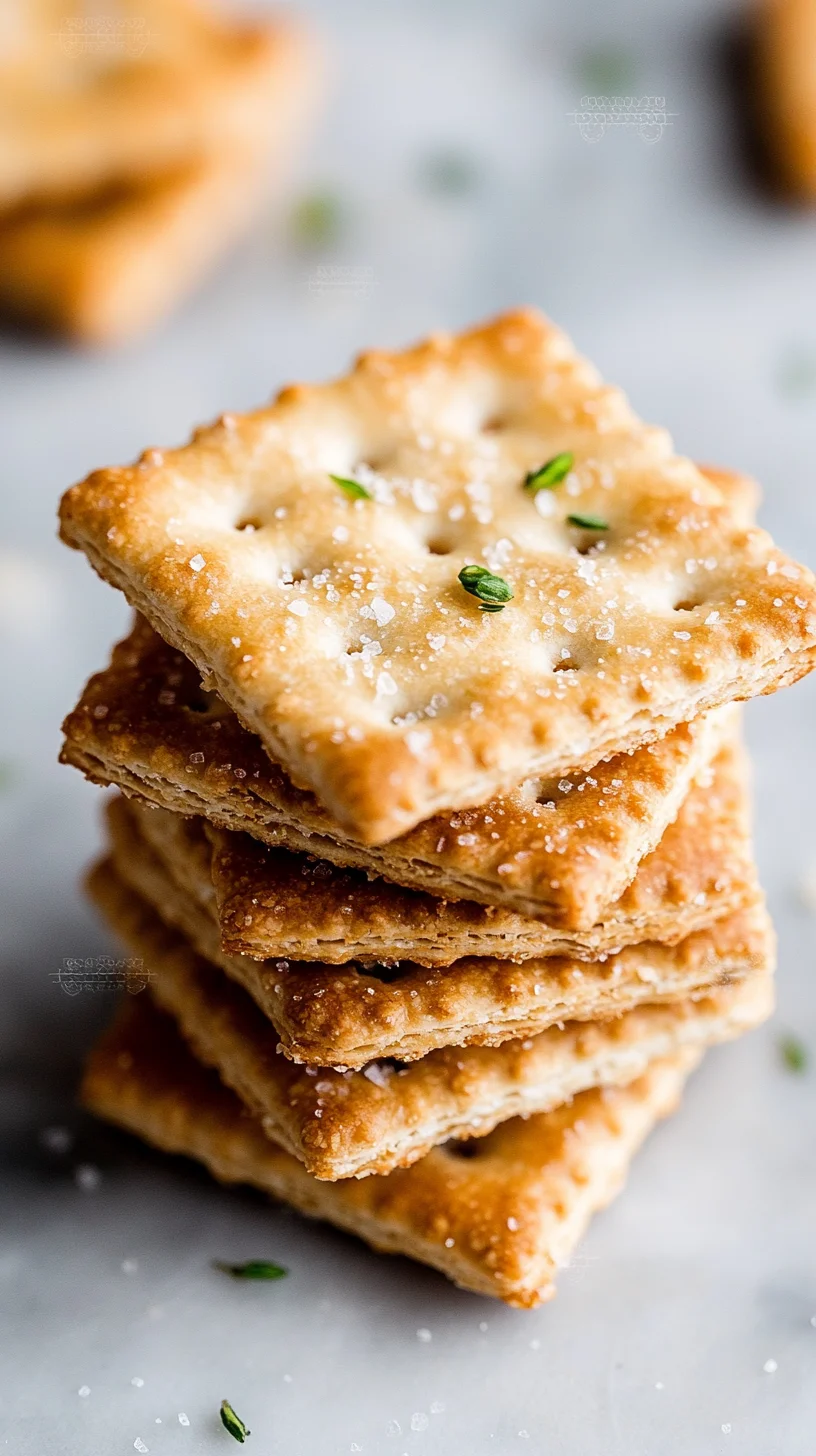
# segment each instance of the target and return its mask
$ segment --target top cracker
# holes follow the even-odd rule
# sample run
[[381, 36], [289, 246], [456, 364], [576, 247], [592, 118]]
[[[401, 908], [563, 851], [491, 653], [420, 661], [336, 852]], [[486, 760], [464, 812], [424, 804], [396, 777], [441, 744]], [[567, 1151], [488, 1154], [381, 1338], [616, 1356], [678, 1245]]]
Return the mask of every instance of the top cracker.
[[[225, 416], [178, 451], [148, 450], [134, 466], [98, 471], [66, 493], [61, 506], [61, 532], [174, 645], [185, 652], [299, 785], [312, 789], [342, 824], [368, 843], [384, 842], [440, 810], [474, 804], [529, 777], [589, 768], [607, 756], [653, 740], [707, 708], [772, 690], [805, 674], [816, 664], [816, 581], [776, 549], [766, 533], [738, 522], [721, 491], [688, 460], [675, 456], [665, 432], [642, 425], [619, 392], [602, 384], [561, 333], [533, 311], [520, 311], [459, 336], [440, 335], [401, 354], [366, 353], [348, 376], [328, 385], [287, 388], [270, 407], [242, 417]], [[468, 563], [483, 564], [509, 584], [513, 598], [493, 612], [461, 586], [458, 573]], [[527, 475], [564, 452], [574, 457], [571, 470], [553, 490], [526, 487]]]

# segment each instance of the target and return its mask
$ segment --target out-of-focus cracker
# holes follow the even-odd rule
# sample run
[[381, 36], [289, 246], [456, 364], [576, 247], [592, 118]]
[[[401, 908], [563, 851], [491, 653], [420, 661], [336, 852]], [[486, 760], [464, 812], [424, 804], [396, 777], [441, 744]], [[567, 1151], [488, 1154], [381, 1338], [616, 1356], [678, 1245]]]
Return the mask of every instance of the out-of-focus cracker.
[[277, 135], [276, 94], [289, 86], [288, 73], [303, 73], [305, 51], [314, 57], [314, 42], [301, 24], [281, 17], [239, 25], [194, 0], [118, 0], [115, 14], [93, 16], [76, 0], [47, 9], [26, 31], [19, 67], [4, 79], [0, 103], [0, 207], [3, 211], [66, 200], [87, 200], [109, 187], [140, 186], [166, 172], [175, 172], [226, 152], [252, 150]]

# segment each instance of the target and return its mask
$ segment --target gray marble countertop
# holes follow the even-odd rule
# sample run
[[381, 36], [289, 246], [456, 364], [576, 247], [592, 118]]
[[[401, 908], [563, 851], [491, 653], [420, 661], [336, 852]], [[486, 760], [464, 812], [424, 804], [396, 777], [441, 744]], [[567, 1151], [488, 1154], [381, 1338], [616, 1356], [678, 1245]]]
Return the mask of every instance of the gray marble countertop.
[[[195, 1168], [155, 1156], [76, 1113], [72, 1097], [83, 1053], [111, 1009], [105, 995], [66, 997], [52, 979], [63, 958], [112, 950], [77, 889], [80, 872], [99, 844], [99, 794], [57, 761], [60, 720], [129, 618], [124, 603], [54, 539], [54, 513], [60, 490], [91, 468], [184, 438], [194, 423], [262, 401], [283, 382], [339, 371], [361, 345], [399, 345], [434, 327], [459, 325], [520, 301], [538, 304], [565, 326], [646, 417], [669, 426], [684, 453], [753, 472], [765, 486], [762, 519], [787, 549], [816, 564], [816, 215], [784, 209], [761, 195], [746, 172], [721, 55], [738, 7], [684, 0], [578, 1], [567, 7], [457, 0], [326, 0], [310, 7], [331, 49], [330, 99], [293, 191], [337, 194], [343, 207], [339, 233], [312, 257], [295, 247], [272, 215], [196, 297], [150, 340], [112, 355], [90, 355], [10, 334], [0, 342], [0, 645], [3, 691], [0, 812], [4, 1210], [0, 1248], [0, 1447], [19, 1456], [215, 1453], [233, 1450], [216, 1414], [226, 1395], [254, 1431], [247, 1450], [291, 1456], [477, 1456], [563, 1452], [573, 1456], [810, 1456], [816, 1442], [816, 923], [799, 890], [816, 861], [815, 681], [751, 706], [746, 713], [756, 775], [758, 857], [781, 940], [777, 1020], [744, 1041], [712, 1053], [690, 1085], [680, 1114], [655, 1133], [636, 1163], [625, 1195], [595, 1222], [549, 1307], [527, 1315], [457, 1291], [428, 1270], [383, 1257], [248, 1194], [223, 1192]], [[672, 122], [654, 145], [622, 128], [588, 144], [568, 117], [586, 90], [587, 53], [613, 46], [626, 53], [637, 94], [664, 95]], [[210, 1270], [212, 1257], [280, 1259], [291, 1277], [273, 1286], [237, 1287]], [[799, 1077], [784, 1069], [777, 1040], [790, 1030], [811, 1046], [810, 1070]], [[360, 286], [320, 290], [318, 264], [351, 268]], [[440, 156], [458, 160], [440, 186]]]

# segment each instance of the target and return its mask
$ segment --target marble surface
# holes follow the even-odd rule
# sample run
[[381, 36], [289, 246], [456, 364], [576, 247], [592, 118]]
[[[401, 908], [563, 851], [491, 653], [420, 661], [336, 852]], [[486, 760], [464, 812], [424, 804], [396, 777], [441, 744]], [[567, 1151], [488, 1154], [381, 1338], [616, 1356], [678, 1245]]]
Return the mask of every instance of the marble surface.
[[[294, 183], [294, 195], [332, 192], [342, 201], [341, 231], [312, 257], [290, 241], [283, 213], [269, 218], [199, 295], [153, 338], [113, 355], [84, 354], [7, 333], [0, 343], [0, 763], [0, 814], [4, 1211], [0, 1241], [0, 1447], [19, 1456], [215, 1453], [232, 1449], [216, 1413], [226, 1395], [253, 1431], [248, 1450], [297, 1456], [477, 1456], [563, 1452], [573, 1456], [810, 1456], [816, 1428], [816, 923], [799, 890], [816, 861], [815, 682], [751, 706], [746, 717], [756, 770], [759, 859], [780, 936], [779, 1013], [769, 1028], [710, 1055], [690, 1086], [681, 1113], [654, 1135], [636, 1163], [625, 1195], [594, 1224], [548, 1308], [525, 1315], [457, 1291], [431, 1272], [385, 1257], [246, 1194], [222, 1192], [193, 1167], [154, 1156], [76, 1113], [72, 1099], [82, 1055], [111, 1009], [105, 994], [67, 997], [52, 978], [63, 958], [112, 950], [78, 892], [78, 875], [99, 844], [99, 794], [56, 760], [60, 719], [128, 619], [123, 602], [53, 538], [58, 493], [87, 470], [184, 437], [195, 422], [261, 401], [283, 382], [338, 371], [361, 345], [390, 345], [527, 300], [548, 310], [650, 418], [670, 427], [682, 451], [757, 474], [766, 489], [762, 518], [784, 546], [816, 564], [816, 217], [769, 202], [746, 172], [723, 54], [738, 6], [676, 0], [551, 5], [444, 0], [326, 0], [310, 7], [332, 54], [327, 109]], [[621, 47], [635, 71], [635, 94], [665, 95], [672, 124], [653, 146], [624, 129], [588, 145], [568, 119], [584, 92], [588, 51]], [[210, 1270], [211, 1258], [274, 1257], [292, 1272], [276, 1285], [236, 1286]], [[810, 1046], [811, 1068], [799, 1077], [784, 1069], [777, 1040], [791, 1030]], [[356, 269], [365, 286], [320, 296], [319, 263]], [[438, 187], [439, 156], [456, 158], [460, 190]]]

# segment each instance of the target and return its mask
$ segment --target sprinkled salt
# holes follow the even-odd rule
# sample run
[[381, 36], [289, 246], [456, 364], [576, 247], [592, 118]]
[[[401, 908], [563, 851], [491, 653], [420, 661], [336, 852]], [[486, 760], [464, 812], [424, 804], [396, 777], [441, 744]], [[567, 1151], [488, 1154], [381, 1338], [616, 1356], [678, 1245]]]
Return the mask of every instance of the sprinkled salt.
[[388, 1435], [398, 1435], [402, 1433], [402, 1429], [398, 1421], [393, 1419], [388, 1422], [386, 1429]]
[[446, 1408], [443, 1402], [436, 1400], [431, 1403], [429, 1407], [431, 1414], [443, 1414]]
[[77, 1186], [82, 1191], [88, 1193], [96, 1191], [100, 1185], [102, 1178], [101, 1172], [96, 1166], [89, 1164], [79, 1164], [75, 1170], [74, 1179]]
[[437, 498], [431, 486], [424, 480], [418, 478], [411, 481], [410, 492], [413, 503], [418, 511], [425, 513], [433, 513], [437, 508]]
[[198, 553], [190, 559], [188, 564], [195, 573], [200, 572], [206, 564], [205, 560], [201, 554]]
[[778, 1369], [778, 1364], [776, 1360], [772, 1358], [768, 1358], [763, 1365], [763, 1371], [767, 1374], [774, 1374]]
[[381, 597], [377, 596], [373, 598], [372, 602], [360, 608], [360, 615], [366, 618], [373, 618], [380, 627], [385, 625], [395, 617], [395, 609]]
[[83, 1385], [78, 1389], [77, 1393], [79, 1397], [83, 1398], [87, 1398], [90, 1394], [90, 1389], [87, 1385]]
[[388, 1074], [384, 1068], [379, 1064], [375, 1062], [363, 1069], [363, 1075], [371, 1082], [375, 1085], [383, 1088], [388, 1086], [389, 1079]]
[[730, 1423], [725, 1423], [721, 1425], [721, 1429], [722, 1433], [727, 1435], [731, 1433], [732, 1428]]
[[134, 1386], [138, 1388], [142, 1388], [145, 1383], [143, 1378], [138, 1376], [133, 1376], [130, 1383]]
[[133, 1443], [134, 1449], [141, 1453], [146, 1453], [150, 1450], [138, 1436]]
[[705, 625], [712, 625], [720, 621], [720, 612], [715, 610], [709, 613], [705, 619]]
[[689, 641], [691, 636], [690, 632], [686, 631], [674, 631], [673, 635], [675, 639], [683, 641]]
[[600, 624], [597, 628], [595, 635], [597, 640], [602, 641], [611, 641], [614, 636], [614, 624], [611, 620]]
[[446, 640], [446, 636], [442, 634], [430, 633], [426, 634], [429, 645], [434, 652], [439, 651], [445, 646]]
[[60, 1126], [51, 1126], [41, 1130], [39, 1137], [40, 1144], [49, 1151], [60, 1154], [68, 1152], [73, 1144], [73, 1135], [67, 1128]]
[[540, 490], [535, 493], [533, 499], [535, 508], [541, 517], [545, 518], [550, 517], [556, 513], [557, 507], [553, 492], [549, 490]]
[[378, 696], [394, 696], [398, 691], [398, 687], [392, 676], [386, 672], [382, 672], [377, 676], [376, 689]]
[[203, 752], [194, 752], [189, 755], [189, 762], [195, 764], [200, 764], [204, 763], [204, 756]]
[[414, 1412], [411, 1417], [410, 1422], [410, 1427], [412, 1431], [419, 1432], [426, 1430], [429, 1425], [429, 1419], [426, 1413], [422, 1412]]
[[480, 1332], [485, 1333], [488, 1329], [488, 1325], [487, 1321], [481, 1321], [478, 1327]]
[[507, 1227], [509, 1230], [514, 1232], [518, 1230], [519, 1226], [518, 1219], [514, 1216], [509, 1216], [507, 1219]]
[[287, 610], [294, 615], [303, 618], [307, 616], [309, 609], [309, 603], [299, 599], [292, 602], [288, 605]]
[[428, 1328], [420, 1327], [416, 1332], [417, 1338], [420, 1342], [427, 1343], [432, 1340], [432, 1333]]

